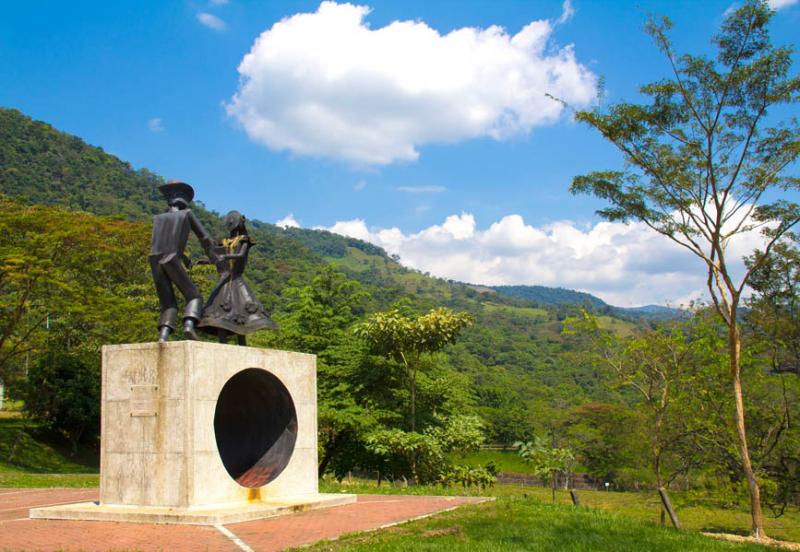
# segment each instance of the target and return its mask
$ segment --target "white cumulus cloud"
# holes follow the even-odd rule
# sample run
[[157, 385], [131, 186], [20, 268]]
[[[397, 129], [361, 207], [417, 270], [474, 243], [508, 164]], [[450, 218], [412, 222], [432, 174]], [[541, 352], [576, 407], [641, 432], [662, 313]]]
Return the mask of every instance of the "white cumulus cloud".
[[281, 219], [275, 222], [275, 226], [286, 228], [296, 228], [300, 227], [300, 225], [291, 212], [288, 215]]
[[214, 30], [219, 31], [225, 30], [226, 24], [222, 19], [217, 16], [206, 12], [202, 12], [197, 14], [197, 18], [199, 22], [205, 26]]
[[[797, 4], [800, 0], [768, 0], [767, 3], [771, 9], [778, 11], [784, 8]], [[741, 2], [735, 2], [729, 6], [723, 13], [724, 16], [728, 16], [741, 7]]]
[[775, 10], [779, 10], [786, 7], [797, 4], [799, 0], [769, 0], [768, 2], [771, 8]]
[[[400, 257], [406, 266], [441, 277], [472, 283], [490, 285], [540, 285], [569, 288], [589, 292], [616, 306], [635, 306], [649, 304], [665, 304], [678, 305], [705, 296], [705, 265], [688, 251], [640, 223], [629, 224], [606, 222], [584, 225], [563, 221], [537, 227], [526, 223], [522, 216], [513, 213], [480, 230], [472, 213], [448, 216], [442, 224], [431, 226], [415, 233], [405, 233], [397, 228], [370, 228], [362, 218], [338, 222], [325, 230], [371, 242]], [[759, 232], [750, 232], [730, 241], [728, 256], [735, 275], [743, 275], [743, 264], [740, 259], [762, 243]]]
[[[397, 21], [373, 30], [365, 20], [371, 9], [366, 6], [325, 1], [315, 13], [299, 13], [279, 21], [260, 35], [239, 65], [240, 87], [227, 105], [227, 112], [241, 123], [250, 138], [274, 150], [285, 150], [295, 154], [333, 158], [364, 166], [417, 160], [420, 146], [435, 143], [452, 143], [479, 137], [501, 140], [530, 132], [534, 127], [556, 123], [564, 107], [545, 95], [550, 94], [577, 106], [591, 105], [596, 95], [597, 77], [577, 60], [571, 44], [558, 49], [551, 40], [556, 21], [536, 19], [513, 35], [497, 25], [484, 28], [464, 27], [442, 34], [422, 21]], [[572, 12], [569, 2], [565, 1], [563, 18]]]

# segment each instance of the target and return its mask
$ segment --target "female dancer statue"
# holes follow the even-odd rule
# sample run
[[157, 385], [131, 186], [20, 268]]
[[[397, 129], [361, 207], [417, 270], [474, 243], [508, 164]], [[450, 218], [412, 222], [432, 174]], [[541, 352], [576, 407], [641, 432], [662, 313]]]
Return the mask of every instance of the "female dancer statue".
[[225, 218], [225, 224], [230, 236], [214, 248], [216, 264], [219, 278], [204, 307], [198, 328], [205, 332], [217, 335], [220, 342], [225, 343], [232, 334], [236, 334], [240, 345], [246, 345], [246, 334], [265, 328], [276, 328], [275, 324], [268, 315], [265, 309], [245, 283], [243, 276], [247, 261], [249, 250], [254, 243], [248, 234], [245, 224], [245, 217], [237, 211], [230, 211]]

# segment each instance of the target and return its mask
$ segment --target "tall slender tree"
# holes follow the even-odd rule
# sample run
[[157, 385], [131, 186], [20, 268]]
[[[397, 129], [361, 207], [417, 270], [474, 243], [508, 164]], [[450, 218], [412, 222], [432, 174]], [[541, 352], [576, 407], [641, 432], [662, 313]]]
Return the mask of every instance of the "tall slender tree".
[[383, 355], [401, 363], [404, 369], [410, 397], [410, 431], [415, 432], [417, 428], [416, 396], [417, 392], [417, 375], [422, 366], [422, 357], [440, 351], [450, 344], [454, 343], [462, 330], [472, 324], [474, 318], [467, 312], [454, 312], [446, 308], [438, 308], [414, 319], [406, 317], [396, 309], [386, 312], [375, 313], [369, 319], [355, 326], [355, 333], [367, 342], [372, 352]]
[[[624, 154], [628, 167], [623, 171], [595, 172], [574, 178], [571, 189], [575, 193], [592, 193], [612, 204], [598, 213], [610, 220], [638, 220], [691, 252], [704, 262], [707, 274], [707, 288], [717, 312], [727, 327], [730, 374], [735, 410], [735, 422], [741, 466], [749, 487], [753, 535], [764, 536], [760, 491], [748, 448], [740, 363], [741, 347], [739, 308], [745, 286], [778, 241], [800, 220], [800, 205], [775, 197], [781, 190], [800, 189], [800, 179], [783, 174], [800, 156], [800, 129], [795, 118], [780, 123], [771, 111], [774, 107], [794, 105], [800, 101], [800, 78], [790, 76], [793, 50], [771, 44], [768, 27], [774, 13], [764, 0], [749, 0], [726, 17], [719, 33], [713, 40], [717, 50], [717, 58], [676, 53], [667, 33], [671, 27], [669, 19], [651, 20], [646, 27], [670, 65], [672, 77], [642, 87], [641, 92], [650, 99], [646, 104], [622, 103], [577, 114], [577, 119], [596, 129]], [[738, 235], [760, 229], [764, 235], [764, 246], [738, 279], [728, 254], [728, 244]]]

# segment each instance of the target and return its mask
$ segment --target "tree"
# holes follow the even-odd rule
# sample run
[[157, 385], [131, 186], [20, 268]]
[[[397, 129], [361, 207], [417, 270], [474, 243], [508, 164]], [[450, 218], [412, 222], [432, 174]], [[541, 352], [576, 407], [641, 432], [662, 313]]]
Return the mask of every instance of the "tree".
[[97, 351], [102, 343], [140, 341], [150, 325], [148, 307], [155, 302], [145, 260], [149, 231], [145, 225], [40, 206], [27, 206], [0, 198], [0, 380], [8, 380], [13, 367], [20, 365], [19, 359], [44, 348], [43, 341], [57, 334], [66, 347]]
[[[742, 380], [748, 391], [748, 437], [754, 469], [759, 475], [759, 482], [765, 491], [765, 501], [780, 510], [780, 505], [798, 488], [798, 434], [793, 422], [800, 413], [800, 380], [791, 374], [772, 371], [772, 361], [759, 337], [753, 334], [752, 329], [747, 323], [743, 329], [748, 335], [747, 346], [742, 349]], [[692, 431], [692, 444], [702, 456], [704, 468], [713, 467], [717, 474], [730, 484], [735, 495], [748, 494], [736, 445], [736, 430], [734, 422], [735, 406], [730, 399], [725, 377], [729, 370], [727, 355], [727, 327], [711, 309], [707, 308], [695, 311], [691, 337], [696, 357], [695, 366], [687, 383], [696, 392], [684, 395], [689, 403], [681, 406], [688, 414], [683, 421]]]
[[49, 352], [41, 357], [29, 372], [24, 395], [25, 400], [24, 407], [27, 415], [43, 429], [53, 431], [66, 437], [70, 443], [74, 455], [77, 451], [79, 442], [88, 436], [94, 441], [99, 434], [100, 377], [97, 359], [94, 355], [57, 352]]
[[368, 320], [356, 326], [355, 333], [367, 342], [372, 352], [389, 357], [402, 364], [410, 394], [410, 427], [412, 432], [416, 432], [417, 422], [417, 372], [423, 366], [422, 357], [440, 351], [447, 345], [455, 342], [460, 331], [472, 323], [471, 315], [464, 312], [454, 312], [446, 308], [440, 308], [414, 319], [405, 316], [397, 309], [372, 315]]
[[746, 316], [747, 325], [758, 335], [766, 346], [772, 369], [776, 373], [793, 373], [800, 377], [800, 251], [790, 241], [776, 244], [771, 255], [752, 274], [750, 285], [755, 293], [748, 302], [750, 309]]
[[[601, 328], [596, 317], [583, 310], [582, 316], [565, 320], [563, 334], [576, 334], [589, 339], [592, 359], [608, 370], [615, 385], [621, 389], [630, 388], [636, 393], [631, 401], [645, 416], [646, 434], [649, 444], [650, 465], [654, 476], [656, 489], [669, 485], [674, 479], [700, 464], [699, 450], [693, 445], [696, 429], [692, 421], [694, 417], [695, 397], [709, 390], [697, 388], [693, 375], [703, 364], [697, 353], [707, 343], [692, 332], [694, 320], [663, 323], [655, 327], [640, 327], [628, 336], [619, 336]], [[665, 523], [665, 512], [662, 506], [661, 523]]]
[[[746, 327], [754, 334], [757, 348], [763, 351], [769, 363], [772, 381], [770, 387], [780, 392], [770, 397], [769, 405], [784, 405], [782, 416], [764, 416], [781, 422], [772, 426], [770, 437], [777, 435], [780, 439], [768, 439], [768, 453], [762, 463], [765, 472], [775, 484], [774, 492], [768, 493], [767, 501], [776, 515], [781, 515], [790, 501], [800, 493], [800, 430], [793, 421], [797, 419], [800, 403], [797, 398], [800, 387], [800, 252], [796, 235], [792, 235], [784, 242], [776, 244], [770, 256], [753, 274], [751, 283], [754, 293], [748, 302], [750, 309], [745, 317]], [[790, 415], [792, 404], [795, 410]]]
[[[769, 127], [768, 112], [771, 108], [800, 102], [800, 78], [790, 76], [792, 49], [772, 45], [767, 27], [773, 14], [765, 1], [749, 0], [725, 18], [719, 34], [712, 40], [717, 48], [716, 61], [703, 56], [676, 55], [667, 33], [672, 25], [666, 18], [648, 23], [647, 29], [672, 67], [673, 78], [646, 85], [640, 91], [652, 100], [647, 104], [620, 103], [608, 109], [578, 112], [577, 119], [596, 129], [625, 155], [627, 170], [596, 172], [574, 178], [571, 188], [572, 193], [591, 193], [610, 202], [611, 206], [597, 212], [608, 220], [638, 220], [693, 253], [706, 264], [707, 286], [717, 312], [728, 328], [728, 352], [741, 468], [748, 482], [751, 506], [752, 532], [756, 537], [764, 536], [760, 491], [748, 448], [740, 364], [741, 342], [739, 307], [744, 287], [775, 245], [800, 219], [800, 206], [785, 200], [766, 201], [770, 190], [800, 189], [800, 179], [782, 175], [782, 171], [800, 156], [800, 129], [795, 120]], [[732, 237], [761, 228], [765, 238], [764, 250], [737, 280], [726, 251]]]
[[520, 457], [526, 462], [531, 465], [535, 475], [544, 479], [550, 479], [552, 496], [552, 501], [555, 502], [555, 493], [557, 485], [557, 477], [559, 473], [564, 474], [566, 480], [575, 463], [575, 454], [568, 448], [549, 447], [541, 437], [535, 436], [533, 441], [515, 443]]
[[619, 405], [603, 403], [588, 403], [573, 409], [564, 423], [566, 427], [565, 440], [575, 452], [581, 465], [585, 468], [586, 473], [595, 480], [618, 482], [623, 469], [639, 467], [639, 459], [646, 457], [645, 449], [646, 442], [641, 433], [641, 414], [637, 411]]
[[484, 439], [482, 422], [477, 416], [465, 415], [456, 415], [448, 417], [438, 417], [436, 425], [430, 426], [420, 433], [403, 431], [399, 429], [379, 429], [368, 435], [366, 440], [368, 450], [384, 459], [384, 472], [392, 473], [395, 477], [410, 472], [416, 483], [439, 483], [447, 485], [454, 482], [461, 482], [465, 487], [473, 484], [484, 485], [488, 482], [483, 476], [483, 467], [473, 471], [463, 466], [455, 466], [451, 457], [458, 454], [462, 455], [477, 450]]
[[368, 296], [359, 282], [349, 279], [342, 273], [337, 271], [330, 265], [325, 265], [314, 275], [309, 285], [301, 286], [295, 285], [285, 289], [284, 294], [288, 299], [287, 315], [279, 318], [279, 339], [282, 346], [305, 352], [317, 354], [324, 358], [329, 347], [341, 340], [342, 335], [356, 320], [363, 311], [363, 305]]
[[366, 351], [362, 343], [349, 330], [356, 320], [368, 296], [359, 284], [327, 265], [315, 274], [309, 285], [288, 287], [283, 293], [288, 299], [288, 314], [278, 317], [279, 329], [276, 336], [269, 335], [262, 337], [276, 341], [278, 346], [292, 350], [316, 354], [318, 358], [319, 423], [320, 459], [318, 469], [320, 476], [332, 468], [337, 475], [346, 472], [365, 458], [358, 456], [363, 450], [364, 436], [379, 427], [381, 420], [392, 415], [379, 406], [370, 394], [377, 384], [370, 380], [365, 362]]

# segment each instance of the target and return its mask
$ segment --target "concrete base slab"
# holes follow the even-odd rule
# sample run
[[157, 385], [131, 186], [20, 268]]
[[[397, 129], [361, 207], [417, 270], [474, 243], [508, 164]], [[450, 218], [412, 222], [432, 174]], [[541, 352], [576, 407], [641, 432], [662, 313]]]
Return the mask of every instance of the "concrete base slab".
[[351, 494], [318, 494], [294, 498], [288, 497], [266, 501], [259, 501], [233, 505], [221, 505], [186, 508], [118, 505], [107, 505], [96, 502], [87, 502], [30, 509], [29, 515], [31, 519], [97, 521], [109, 521], [156, 524], [215, 525], [225, 525], [268, 518], [298, 512], [354, 503], [357, 497]]

